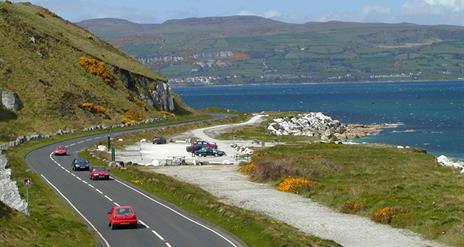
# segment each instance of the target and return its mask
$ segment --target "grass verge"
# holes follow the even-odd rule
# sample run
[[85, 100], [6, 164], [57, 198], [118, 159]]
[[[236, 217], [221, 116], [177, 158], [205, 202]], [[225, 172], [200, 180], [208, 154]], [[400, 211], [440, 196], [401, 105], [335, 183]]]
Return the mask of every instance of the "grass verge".
[[[25, 189], [22, 183], [24, 178], [30, 178], [33, 185], [30, 191], [30, 208], [31, 214], [29, 217], [9, 208], [0, 202], [0, 246], [97, 246], [97, 241], [95, 237], [87, 226], [81, 219], [42, 179], [39, 175], [31, 171], [24, 158], [30, 152], [38, 148], [69, 139], [86, 136], [94, 135], [108, 132], [110, 130], [99, 130], [91, 132], [81, 132], [63, 136], [55, 136], [51, 138], [43, 140], [30, 142], [15, 148], [8, 150], [6, 154], [9, 162], [9, 167], [12, 171], [12, 179], [17, 182], [22, 198], [25, 194]], [[203, 113], [201, 114], [171, 118], [167, 120], [154, 124], [146, 125], [132, 126], [124, 129], [134, 129], [147, 127], [208, 120], [211, 116]], [[122, 129], [111, 129], [112, 132]]]
[[[315, 181], [295, 192], [343, 212], [352, 213], [368, 217], [378, 222], [390, 224], [395, 227], [405, 228], [421, 234], [426, 238], [436, 240], [443, 243], [455, 246], [464, 246], [464, 198], [461, 194], [464, 190], [464, 177], [452, 169], [439, 166], [432, 155], [425, 154], [412, 149], [398, 149], [390, 147], [381, 146], [322, 144], [281, 145], [255, 152], [253, 159], [254, 166], [249, 169], [252, 179], [273, 184], [280, 188], [286, 186], [279, 186], [288, 177], [307, 179], [306, 181]], [[295, 183], [286, 187], [293, 189], [298, 189], [299, 184]]]
[[[126, 170], [116, 169], [112, 169], [112, 174], [119, 178], [123, 179], [140, 188], [189, 212], [197, 217], [201, 218], [226, 230], [238, 237], [249, 246], [339, 246], [335, 243], [327, 240], [322, 240], [313, 236], [309, 236], [286, 224], [275, 220], [262, 214], [221, 203], [217, 198], [205, 191], [193, 185], [176, 180], [167, 176], [151, 172], [142, 171], [134, 167], [130, 167]], [[79, 154], [94, 164], [105, 165], [101, 160], [94, 158], [88, 151], [84, 151]]]

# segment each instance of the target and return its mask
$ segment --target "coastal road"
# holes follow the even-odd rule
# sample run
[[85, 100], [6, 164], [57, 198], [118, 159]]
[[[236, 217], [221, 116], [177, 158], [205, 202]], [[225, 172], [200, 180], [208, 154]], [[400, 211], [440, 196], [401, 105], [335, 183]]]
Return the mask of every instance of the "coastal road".
[[[129, 184], [117, 178], [113, 178], [108, 181], [93, 181], [89, 179], [87, 171], [72, 171], [71, 162], [73, 158], [77, 157], [77, 153], [92, 144], [106, 140], [107, 133], [93, 136], [78, 138], [43, 147], [33, 151], [26, 156], [26, 160], [32, 168], [36, 172], [76, 211], [93, 230], [101, 241], [101, 245], [110, 247], [125, 246], [161, 246], [165, 247], [190, 246], [228, 246], [232, 247], [244, 245], [234, 237], [184, 212], [176, 207], [148, 194], [140, 189]], [[135, 229], [119, 229], [111, 230], [106, 219], [107, 212], [115, 205], [133, 205], [139, 218], [139, 226]], [[59, 145], [68, 146], [68, 156], [53, 156], [52, 151]], [[112, 137], [142, 130], [138, 129], [113, 132]], [[215, 115], [213, 119], [225, 118], [225, 115]], [[143, 130], [157, 129], [161, 127], [150, 127]]]

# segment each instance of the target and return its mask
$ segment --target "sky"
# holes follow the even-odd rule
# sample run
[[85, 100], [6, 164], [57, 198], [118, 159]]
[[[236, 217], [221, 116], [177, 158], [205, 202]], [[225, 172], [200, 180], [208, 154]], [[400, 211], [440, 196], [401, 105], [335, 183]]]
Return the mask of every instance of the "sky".
[[330, 20], [365, 22], [384, 22], [391, 23], [408, 22], [420, 24], [443, 24], [464, 25], [464, 0], [328, 0], [319, 1], [313, 0], [124, 0], [28, 0], [32, 3], [46, 7], [69, 20], [75, 22], [87, 19], [108, 17], [125, 19], [139, 23], [161, 23], [169, 19], [178, 19], [190, 17], [222, 16], [239, 15], [255, 15], [291, 23], [304, 23], [312, 21], [332, 21]]

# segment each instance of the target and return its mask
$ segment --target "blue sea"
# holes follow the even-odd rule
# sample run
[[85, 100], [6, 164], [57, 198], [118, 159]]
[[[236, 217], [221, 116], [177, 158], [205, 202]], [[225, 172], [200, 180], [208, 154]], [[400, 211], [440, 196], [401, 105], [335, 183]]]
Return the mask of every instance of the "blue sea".
[[376, 136], [371, 136], [358, 141], [427, 148], [428, 152], [438, 156], [442, 154], [455, 159], [464, 160], [464, 80], [453, 82], [365, 83], [309, 84], [261, 85], [227, 86], [197, 87], [178, 87], [174, 89], [193, 108], [202, 108], [210, 106], [217, 106], [247, 112], [274, 111], [320, 111], [334, 118], [346, 123], [400, 123], [399, 128], [386, 130]]

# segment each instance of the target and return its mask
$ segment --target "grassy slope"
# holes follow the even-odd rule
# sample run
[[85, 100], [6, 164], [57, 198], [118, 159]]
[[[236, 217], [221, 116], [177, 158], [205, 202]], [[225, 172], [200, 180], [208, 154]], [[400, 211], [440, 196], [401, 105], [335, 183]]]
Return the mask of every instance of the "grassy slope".
[[[8, 121], [0, 121], [0, 142], [13, 138], [18, 135], [31, 133], [36, 131], [45, 132], [54, 131], [60, 128], [74, 128], [103, 123], [120, 123], [125, 109], [131, 109], [139, 113], [145, 118], [155, 116], [159, 113], [151, 107], [146, 111], [141, 107], [127, 100], [129, 92], [119, 77], [113, 87], [108, 86], [103, 80], [85, 71], [79, 64], [79, 57], [84, 56], [91, 56], [96, 57], [113, 65], [150, 78], [164, 80], [160, 75], [139, 63], [132, 58], [84, 30], [66, 21], [45, 12], [39, 7], [26, 4], [18, 4], [0, 3], [0, 81], [0, 87], [9, 89], [18, 93], [24, 106], [17, 116], [10, 116]], [[102, 105], [108, 109], [107, 114], [93, 114], [77, 107], [82, 103], [89, 100]], [[30, 39], [34, 36], [35, 42]]]
[[[261, 169], [256, 169], [252, 176], [257, 180], [277, 183], [287, 176], [305, 177], [318, 181], [318, 185], [302, 194], [336, 209], [340, 209], [347, 201], [361, 201], [367, 206], [356, 214], [369, 217], [379, 208], [397, 206], [408, 209], [410, 212], [393, 218], [392, 226], [410, 229], [423, 235], [427, 238], [456, 246], [464, 246], [464, 198], [461, 193], [464, 189], [464, 181], [461, 176], [451, 169], [442, 167], [437, 164], [433, 156], [408, 150], [382, 147], [370, 147], [362, 145], [310, 144], [306, 145], [296, 145], [278, 146], [263, 150], [255, 154], [253, 159]], [[272, 172], [265, 173], [266, 169]]]

